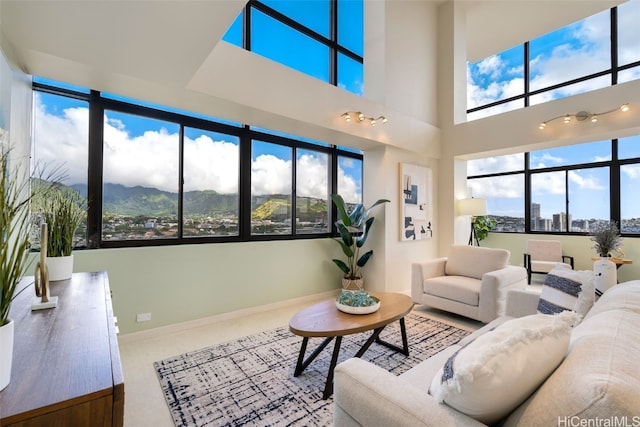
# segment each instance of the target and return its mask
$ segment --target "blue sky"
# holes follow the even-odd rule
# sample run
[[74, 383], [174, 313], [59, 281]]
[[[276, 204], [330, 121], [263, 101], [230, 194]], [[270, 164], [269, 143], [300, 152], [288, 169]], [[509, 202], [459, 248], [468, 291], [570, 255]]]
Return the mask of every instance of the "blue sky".
[[[178, 176], [178, 124], [111, 111], [105, 111], [105, 145], [104, 154], [105, 182], [113, 182], [129, 186], [140, 185], [176, 192]], [[66, 162], [70, 184], [86, 182], [88, 112], [86, 103], [67, 98], [37, 92], [35, 99], [36, 119], [35, 123], [36, 159], [45, 162]], [[308, 150], [299, 151], [297, 159], [292, 159], [292, 148], [255, 141], [252, 152], [252, 191], [256, 194], [291, 193], [292, 160], [299, 162], [297, 188], [308, 196], [327, 198], [328, 156]], [[212, 189], [221, 193], [237, 192], [239, 154], [237, 137], [195, 129], [187, 129], [185, 133], [185, 190], [199, 190]], [[328, 48], [281, 25], [273, 25], [273, 20], [256, 12], [253, 17], [254, 51], [327, 81], [329, 73], [329, 61]], [[267, 4], [327, 36], [329, 31], [328, 1], [296, 1], [266, 0]], [[363, 50], [362, 0], [339, 0], [342, 19], [349, 22], [339, 25], [339, 39], [361, 55]], [[339, 163], [339, 188], [345, 199], [354, 202], [360, 202], [362, 192], [362, 166], [343, 159]], [[342, 87], [361, 94], [362, 90], [362, 64], [340, 60]], [[239, 124], [107, 93], [106, 97], [238, 126]], [[241, 39], [241, 19], [237, 18], [223, 39], [238, 44]], [[87, 93], [88, 89], [62, 84], [63, 87]], [[266, 129], [257, 129], [273, 134], [297, 138]], [[327, 143], [296, 138], [326, 146]], [[53, 83], [45, 79], [36, 79], [44, 83]]]
[[[608, 10], [530, 41], [531, 90], [544, 87], [610, 68], [610, 15]], [[472, 64], [468, 64], [468, 108], [524, 93], [523, 46], [517, 46]], [[571, 171], [569, 179], [570, 212], [573, 218], [609, 218], [609, 175], [602, 169]], [[473, 195], [477, 197], [488, 197], [488, 210], [495, 215], [524, 216], [524, 188], [521, 177], [503, 177], [503, 178], [471, 183]], [[550, 167], [593, 162], [611, 159], [610, 141], [598, 141], [590, 143], [531, 152], [531, 167]], [[640, 32], [636, 30], [640, 18], [640, 1], [631, 1], [618, 6], [619, 36], [618, 58], [621, 65], [640, 60]], [[550, 174], [536, 178], [541, 185], [533, 185], [532, 202], [541, 203], [542, 217], [549, 218], [555, 213], [564, 211], [565, 189], [564, 174]], [[524, 156], [520, 154], [468, 162], [468, 174], [473, 175], [523, 169]], [[621, 178], [622, 184], [621, 201], [623, 218], [640, 217], [640, 206], [633, 191], [624, 191], [624, 185], [640, 184], [640, 167], [629, 166], [622, 169]], [[532, 99], [532, 104], [549, 101], [610, 85], [610, 77], [607, 76], [539, 95]], [[620, 144], [621, 159], [640, 156], [640, 137], [625, 138]], [[469, 119], [477, 119], [487, 115], [522, 107], [522, 100], [508, 105], [494, 107], [492, 111], [471, 113]], [[640, 78], [640, 69], [631, 69], [619, 78], [620, 82]], [[562, 120], [558, 120], [549, 126], [563, 126]]]

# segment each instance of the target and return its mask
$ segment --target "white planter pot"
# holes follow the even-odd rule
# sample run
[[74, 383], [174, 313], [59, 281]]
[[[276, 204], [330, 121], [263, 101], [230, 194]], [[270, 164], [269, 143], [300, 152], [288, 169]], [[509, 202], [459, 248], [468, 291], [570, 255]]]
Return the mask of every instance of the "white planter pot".
[[10, 381], [13, 353], [14, 331], [14, 323], [11, 319], [8, 324], [0, 327], [0, 391], [7, 387]]
[[73, 269], [73, 253], [72, 255], [60, 257], [47, 257], [46, 262], [48, 273], [49, 281], [57, 281], [70, 279], [72, 275]]
[[606, 257], [602, 257], [600, 260], [594, 261], [593, 265], [594, 279], [596, 292], [599, 296], [617, 283], [617, 268], [615, 264]]

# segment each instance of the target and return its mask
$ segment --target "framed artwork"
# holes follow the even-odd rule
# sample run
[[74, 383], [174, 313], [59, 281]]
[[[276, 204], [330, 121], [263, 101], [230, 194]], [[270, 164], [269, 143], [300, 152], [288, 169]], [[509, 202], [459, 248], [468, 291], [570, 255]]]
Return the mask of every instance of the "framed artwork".
[[432, 172], [430, 168], [422, 166], [405, 163], [400, 163], [400, 180], [401, 186], [400, 190], [401, 220], [401, 241], [405, 241], [427, 239], [433, 237], [433, 207]]

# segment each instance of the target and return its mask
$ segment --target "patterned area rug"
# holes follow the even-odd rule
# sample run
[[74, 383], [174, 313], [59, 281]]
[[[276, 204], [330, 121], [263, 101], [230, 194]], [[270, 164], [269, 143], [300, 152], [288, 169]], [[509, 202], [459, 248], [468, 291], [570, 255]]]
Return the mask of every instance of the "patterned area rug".
[[[321, 400], [334, 341], [296, 378], [293, 374], [302, 339], [292, 334], [286, 326], [191, 352], [154, 363], [162, 388], [176, 426], [328, 426], [332, 424], [333, 399]], [[446, 347], [465, 337], [469, 332], [428, 318], [412, 311], [405, 317], [410, 353], [409, 358], [375, 342], [362, 357], [398, 375]], [[354, 355], [370, 334], [370, 332], [343, 337], [338, 363]], [[380, 339], [402, 346], [398, 321], [385, 327]], [[307, 356], [324, 339], [311, 337], [307, 350]]]

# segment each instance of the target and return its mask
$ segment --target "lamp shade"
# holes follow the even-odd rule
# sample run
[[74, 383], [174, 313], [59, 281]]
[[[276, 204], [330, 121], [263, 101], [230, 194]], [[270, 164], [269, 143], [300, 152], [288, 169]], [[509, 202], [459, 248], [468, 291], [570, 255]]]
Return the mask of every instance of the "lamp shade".
[[487, 211], [486, 204], [486, 199], [478, 198], [467, 198], [465, 199], [461, 199], [457, 201], [458, 215], [462, 216], [466, 215], [475, 216], [482, 216], [486, 215]]

